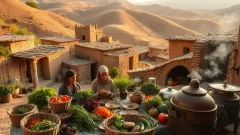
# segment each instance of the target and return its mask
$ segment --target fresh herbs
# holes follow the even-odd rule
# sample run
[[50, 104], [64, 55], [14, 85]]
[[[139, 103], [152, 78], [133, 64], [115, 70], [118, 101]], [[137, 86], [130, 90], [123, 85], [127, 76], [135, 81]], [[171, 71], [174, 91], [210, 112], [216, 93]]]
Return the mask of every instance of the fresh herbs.
[[149, 82], [147, 83], [146, 83], [142, 85], [140, 91], [141, 89], [141, 93], [142, 92], [146, 95], [155, 95], [159, 93], [160, 91], [160, 87], [159, 86], [154, 84], [150, 82]]
[[38, 131], [41, 130], [47, 130], [51, 128], [54, 128], [56, 125], [57, 124], [53, 122], [48, 120], [42, 120], [42, 121], [37, 123], [29, 128], [32, 130]]
[[91, 98], [92, 98], [93, 94], [92, 90], [80, 90], [74, 95], [74, 99], [81, 100], [87, 100]]
[[11, 93], [12, 93], [13, 89], [12, 85], [8, 84], [4, 84], [6, 85], [0, 85], [0, 97], [5, 96], [6, 96]]
[[95, 129], [99, 126], [95, 123], [94, 119], [96, 119], [96, 117], [92, 114], [88, 112], [87, 111], [84, 107], [77, 105], [72, 105], [70, 109], [70, 110], [73, 114], [72, 117], [72, 121], [76, 123], [77, 123], [77, 128], [82, 131], [95, 131]]
[[129, 130], [124, 129], [123, 126], [124, 119], [119, 115], [118, 114], [115, 118], [115, 120], [113, 124], [113, 125], [116, 129], [120, 131], [126, 132]]
[[28, 97], [28, 102], [29, 104], [33, 104], [37, 105], [38, 109], [43, 109], [43, 105], [44, 106], [48, 104], [48, 101], [46, 97], [48, 96], [49, 97], [56, 95], [56, 91], [52, 88], [44, 87], [36, 89], [33, 93], [31, 93]]
[[154, 108], [158, 107], [158, 105], [162, 103], [162, 99], [157, 95], [158, 96], [153, 96], [152, 98], [148, 100], [144, 100], [143, 103], [144, 107], [148, 110], [152, 108], [152, 107], [156, 107]]
[[12, 113], [13, 114], [23, 114], [29, 112], [29, 110], [27, 108], [23, 107], [19, 107], [15, 109], [14, 109]]
[[118, 77], [114, 79], [114, 83], [116, 88], [118, 88], [120, 91], [123, 90], [125, 91], [129, 86], [133, 84], [133, 80], [131, 79], [127, 76], [128, 77]]

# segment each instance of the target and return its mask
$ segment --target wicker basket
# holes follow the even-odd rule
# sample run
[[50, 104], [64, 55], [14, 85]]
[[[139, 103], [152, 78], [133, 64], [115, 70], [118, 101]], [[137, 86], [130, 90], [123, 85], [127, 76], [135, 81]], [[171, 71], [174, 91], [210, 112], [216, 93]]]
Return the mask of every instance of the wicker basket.
[[[20, 123], [21, 119], [28, 115], [29, 114], [34, 113], [34, 110], [35, 106], [31, 104], [23, 104], [25, 105], [20, 105], [16, 106], [11, 109], [8, 109], [7, 107], [7, 114], [8, 114], [13, 126], [18, 128], [20, 127]], [[20, 107], [24, 107], [28, 109], [29, 111], [27, 113], [21, 114], [12, 114], [12, 112], [16, 109]]]
[[63, 111], [69, 110], [71, 103], [71, 102], [73, 98], [71, 97], [72, 98], [68, 101], [59, 103], [51, 102], [50, 99], [52, 98], [46, 97], [48, 101], [48, 104], [52, 112], [56, 113], [61, 112], [65, 112]]
[[[57, 115], [48, 113], [34, 113], [36, 114], [31, 114], [26, 116], [21, 120], [20, 125], [24, 133], [24, 135], [58, 135], [59, 127], [61, 123], [61, 121], [59, 117]], [[56, 123], [57, 124], [55, 128], [47, 129], [49, 130], [35, 131], [31, 130], [27, 128], [25, 128], [26, 123], [30, 120], [32, 119], [44, 119], [49, 120]]]
[[[157, 126], [149, 130], [148, 130], [141, 132], [122, 132], [111, 129], [110, 126], [112, 125], [115, 118], [114, 116], [112, 117], [111, 117], [105, 120], [103, 124], [103, 125], [105, 129], [105, 135], [155, 135], [155, 131], [157, 127]], [[143, 117], [143, 118], [146, 116], [142, 115], [122, 115], [123, 119], [124, 117], [126, 121], [137, 122], [135, 121], [139, 119], [137, 118]], [[152, 118], [151, 118], [152, 120], [154, 119]]]

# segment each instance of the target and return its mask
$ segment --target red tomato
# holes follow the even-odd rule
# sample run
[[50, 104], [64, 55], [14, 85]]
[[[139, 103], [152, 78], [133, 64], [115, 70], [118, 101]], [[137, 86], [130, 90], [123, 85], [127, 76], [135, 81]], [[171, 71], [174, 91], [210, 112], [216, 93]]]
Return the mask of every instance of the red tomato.
[[158, 116], [158, 119], [159, 123], [164, 124], [164, 125], [167, 124], [168, 118], [168, 114], [164, 113], [160, 113]]

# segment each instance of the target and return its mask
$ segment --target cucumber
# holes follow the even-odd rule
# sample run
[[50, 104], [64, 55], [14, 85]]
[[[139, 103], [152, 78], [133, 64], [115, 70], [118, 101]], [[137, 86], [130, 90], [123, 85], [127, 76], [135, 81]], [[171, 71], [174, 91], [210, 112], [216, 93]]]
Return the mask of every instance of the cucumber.
[[140, 120], [139, 122], [138, 120], [137, 125], [140, 126], [141, 131], [145, 130], [144, 129], [144, 122], [143, 124]]
[[146, 119], [150, 124], [150, 129], [154, 127], [153, 123], [151, 119]]
[[143, 118], [139, 118], [140, 121], [143, 122], [145, 127], [144, 130], [146, 130], [150, 128], [150, 124], [148, 120], [147, 122], [147, 120]]

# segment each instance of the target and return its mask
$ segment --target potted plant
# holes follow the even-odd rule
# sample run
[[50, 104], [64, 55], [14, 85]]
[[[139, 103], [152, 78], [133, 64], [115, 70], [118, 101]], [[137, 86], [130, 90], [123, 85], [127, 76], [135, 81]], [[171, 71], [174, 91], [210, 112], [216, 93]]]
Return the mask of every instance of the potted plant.
[[109, 74], [112, 79], [113, 79], [119, 76], [120, 75], [120, 71], [118, 67], [113, 67], [113, 68], [109, 70]]
[[146, 96], [150, 95], [154, 95], [159, 94], [160, 90], [160, 87], [159, 86], [154, 84], [154, 83], [149, 82], [144, 84], [140, 87], [142, 88], [139, 90], [144, 93]]
[[128, 77], [118, 77], [114, 79], [114, 83], [116, 88], [119, 89], [120, 93], [120, 98], [122, 99], [126, 99], [127, 95], [127, 88], [131, 85], [133, 84], [133, 80], [131, 79], [127, 76]]
[[28, 96], [28, 102], [29, 104], [33, 104], [37, 105], [38, 110], [41, 111], [45, 108], [44, 107], [48, 105], [48, 101], [46, 97], [48, 96], [49, 97], [54, 96], [56, 95], [56, 91], [52, 88], [45, 87], [41, 87], [41, 88], [36, 89], [34, 92], [29, 95]]
[[3, 85], [0, 85], [0, 92], [1, 102], [4, 103], [10, 103], [8, 102], [12, 101], [12, 93], [13, 89], [11, 85], [7, 84]]

